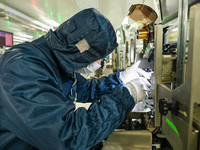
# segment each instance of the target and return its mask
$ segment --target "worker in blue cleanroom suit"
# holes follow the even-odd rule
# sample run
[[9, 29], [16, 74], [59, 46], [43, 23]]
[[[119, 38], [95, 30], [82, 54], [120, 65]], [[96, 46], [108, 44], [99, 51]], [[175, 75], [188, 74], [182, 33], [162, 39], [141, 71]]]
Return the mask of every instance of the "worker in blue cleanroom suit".
[[[0, 150], [27, 150], [31, 149], [50, 150], [84, 150], [88, 149], [108, 136], [116, 128], [122, 123], [128, 113], [131, 111], [135, 104], [134, 99], [119, 77], [120, 71], [98, 80], [96, 79], [88, 81], [78, 72], [89, 65], [111, 53], [116, 46], [116, 38], [114, 29], [108, 20], [95, 9], [87, 9], [80, 12], [62, 24], [54, 31], [51, 30], [44, 36], [31, 42], [27, 42], [14, 46], [5, 53], [0, 59]], [[87, 111], [85, 108], [79, 108], [75, 110], [74, 100], [78, 102], [93, 102]]]

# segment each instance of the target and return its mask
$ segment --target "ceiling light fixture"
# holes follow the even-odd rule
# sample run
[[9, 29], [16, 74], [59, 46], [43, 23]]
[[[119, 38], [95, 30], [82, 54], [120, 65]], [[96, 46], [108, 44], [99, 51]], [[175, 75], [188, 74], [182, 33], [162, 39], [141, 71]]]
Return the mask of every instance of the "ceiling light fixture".
[[22, 40], [17, 39], [13, 39], [14, 42], [21, 42]]
[[60, 24], [53, 20], [49, 20], [47, 21], [51, 26], [58, 27]]
[[33, 27], [38, 29], [42, 31], [48, 32], [48, 30], [34, 25], [30, 25]]
[[46, 29], [50, 29], [51, 27], [44, 24], [37, 20], [36, 20], [32, 21], [32, 22]]
[[33, 21], [34, 19], [31, 18], [26, 15], [24, 15], [24, 14], [9, 7], [8, 7], [5, 5], [1, 3], [0, 4], [0, 8], [4, 9], [6, 11], [16, 15], [29, 21]]
[[30, 29], [30, 27], [25, 25], [21, 24], [21, 26], [26, 28]]
[[34, 37], [29, 35], [23, 34], [18, 34], [18, 36], [28, 38], [32, 39]]
[[5, 5], [1, 3], [0, 4], [0, 8], [4, 9], [6, 12], [12, 13], [12, 14], [24, 19], [34, 23], [37, 25], [42, 27], [48, 30], [48, 29], [52, 28], [48, 26], [43, 23], [41, 23], [41, 22], [30, 17], [24, 14], [9, 7], [8, 7]]
[[26, 38], [15, 36], [13, 36], [14, 41], [15, 39], [25, 41], [29, 41], [31, 40]]

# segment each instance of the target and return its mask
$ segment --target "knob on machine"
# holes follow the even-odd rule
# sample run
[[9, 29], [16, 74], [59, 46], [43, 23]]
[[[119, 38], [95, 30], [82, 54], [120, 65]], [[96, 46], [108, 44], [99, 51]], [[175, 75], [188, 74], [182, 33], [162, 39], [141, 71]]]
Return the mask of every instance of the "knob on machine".
[[168, 111], [171, 111], [174, 115], [178, 115], [178, 108], [179, 110], [178, 106], [178, 102], [177, 101], [173, 101], [173, 99], [171, 103], [168, 103], [166, 99], [160, 99], [159, 102], [159, 110], [160, 114], [164, 116], [168, 114]]

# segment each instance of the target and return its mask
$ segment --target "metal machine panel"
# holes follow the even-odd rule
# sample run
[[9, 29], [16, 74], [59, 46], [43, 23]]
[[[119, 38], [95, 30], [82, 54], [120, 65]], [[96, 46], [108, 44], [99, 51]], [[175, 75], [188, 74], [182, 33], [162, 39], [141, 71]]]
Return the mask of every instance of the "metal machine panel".
[[163, 27], [162, 25], [158, 25], [156, 26], [155, 27], [155, 48], [154, 63], [155, 65], [154, 69], [154, 73], [152, 77], [152, 87], [151, 92], [152, 90], [152, 96], [155, 101], [154, 106], [155, 110], [154, 125], [155, 127], [159, 127], [160, 125], [160, 114], [158, 108], [158, 87], [157, 85], [161, 83], [162, 67], [162, 49], [163, 37], [162, 39], [163, 33]]
[[200, 40], [199, 28], [200, 30], [200, 22], [199, 18], [200, 10], [200, 3], [191, 7], [190, 12], [190, 31], [189, 46], [188, 61], [186, 81], [181, 85], [175, 89], [170, 92], [164, 89], [162, 85], [159, 85], [158, 95], [158, 99], [163, 98], [168, 99], [169, 102], [174, 101], [178, 102], [179, 109], [178, 112], [178, 116], [170, 112], [165, 116], [162, 116], [161, 130], [168, 140], [174, 149], [186, 150], [197, 149], [198, 144], [197, 143], [199, 131], [193, 127], [193, 118], [194, 104], [195, 102], [200, 103], [200, 94], [199, 90], [200, 76], [199, 63], [200, 53], [199, 49], [200, 45], [199, 38]]
[[146, 130], [138, 130], [136, 131], [116, 131], [111, 134], [108, 138], [102, 150], [137, 150], [151, 150], [152, 148], [152, 135], [150, 131]]
[[175, 66], [176, 64], [176, 55], [163, 55], [162, 62], [162, 82], [167, 83], [172, 83], [174, 81], [176, 68]]

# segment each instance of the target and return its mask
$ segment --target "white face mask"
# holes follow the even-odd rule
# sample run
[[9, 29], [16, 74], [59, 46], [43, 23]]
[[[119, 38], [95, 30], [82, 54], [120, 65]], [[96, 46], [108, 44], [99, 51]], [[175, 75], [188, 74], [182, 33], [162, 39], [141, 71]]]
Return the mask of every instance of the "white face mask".
[[86, 67], [80, 69], [76, 71], [76, 72], [80, 73], [85, 74], [91, 73], [95, 71], [101, 67], [101, 65], [96, 62], [94, 62]]

